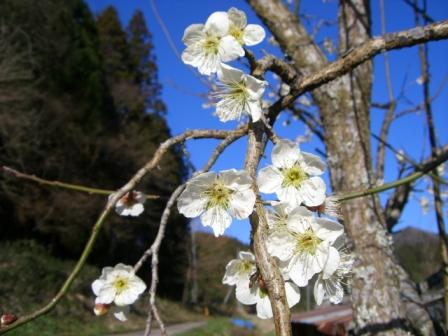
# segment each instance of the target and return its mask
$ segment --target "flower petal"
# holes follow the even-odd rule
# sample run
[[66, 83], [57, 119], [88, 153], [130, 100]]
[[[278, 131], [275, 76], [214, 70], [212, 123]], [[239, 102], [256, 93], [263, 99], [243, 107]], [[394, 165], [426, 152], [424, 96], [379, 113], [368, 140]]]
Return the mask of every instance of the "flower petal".
[[184, 44], [188, 46], [199, 42], [203, 39], [205, 35], [204, 30], [204, 25], [202, 24], [193, 24], [189, 26], [185, 29], [185, 31], [182, 40]]
[[313, 176], [316, 175], [321, 175], [323, 174], [326, 167], [326, 165], [322, 159], [316, 155], [310, 153], [304, 152], [302, 152], [302, 156], [304, 161], [303, 168], [306, 173]]
[[246, 112], [251, 116], [252, 120], [252, 122], [256, 122], [261, 119], [262, 113], [263, 115], [261, 104], [259, 100], [255, 101], [249, 101], [247, 104]]
[[210, 34], [213, 35], [219, 36], [223, 36], [227, 34], [229, 29], [229, 21], [228, 16], [226, 12], [218, 11], [213, 13], [208, 17], [208, 18], [205, 24], [205, 31]]
[[250, 189], [246, 190], [238, 191], [232, 194], [230, 201], [230, 206], [229, 210], [232, 216], [238, 219], [243, 219], [248, 217], [253, 211], [255, 203], [256, 197], [254, 192]]
[[247, 25], [243, 32], [243, 40], [246, 46], [252, 46], [257, 44], [261, 42], [265, 37], [265, 30], [260, 25], [254, 24], [251, 24]]
[[326, 191], [326, 187], [325, 183], [319, 176], [314, 176], [309, 179], [303, 181], [299, 187], [299, 192], [303, 200], [303, 203], [307, 206], [318, 206], [324, 203], [326, 197], [325, 193]]
[[330, 242], [331, 244], [336, 241], [336, 239], [344, 233], [344, 226], [339, 223], [335, 221], [329, 219], [323, 218], [316, 218], [311, 224], [313, 230], [320, 239]]
[[297, 145], [293, 142], [289, 140], [280, 140], [274, 147], [271, 154], [272, 160], [273, 165], [278, 168], [291, 168], [294, 164], [302, 159], [301, 153]]
[[297, 304], [300, 300], [300, 289], [293, 283], [288, 281], [286, 282], [285, 283], [285, 289], [287, 301], [290, 308]]
[[247, 280], [240, 282], [237, 284], [235, 292], [237, 300], [242, 303], [247, 305], [251, 305], [257, 303], [258, 299], [258, 288], [255, 287], [251, 288], [249, 287], [250, 282], [248, 278]]
[[251, 99], [256, 100], [260, 100], [264, 92], [265, 88], [268, 84], [266, 81], [260, 80], [252, 76], [246, 74], [245, 78], [246, 86], [250, 93], [251, 97]]
[[219, 49], [219, 54], [222, 62], [229, 62], [234, 60], [240, 57], [244, 56], [245, 53], [243, 48], [242, 47], [234, 37], [229, 35], [223, 37], [220, 42]]
[[225, 84], [227, 84], [238, 83], [242, 81], [244, 77], [244, 75], [243, 71], [225, 64], [221, 62], [220, 69], [217, 74], [218, 76], [219, 81]]
[[328, 256], [323, 268], [322, 273], [323, 271], [323, 279], [327, 279], [328, 278], [336, 271], [339, 266], [340, 262], [340, 257], [339, 253], [334, 247], [330, 246], [328, 248]]
[[240, 251], [239, 254], [239, 258], [242, 260], [250, 261], [255, 262], [255, 257], [253, 253], [251, 252]]
[[128, 320], [126, 315], [129, 313], [129, 307], [118, 307], [114, 306], [111, 310], [115, 318], [122, 322], [124, 322]]
[[243, 29], [247, 24], [247, 20], [246, 15], [243, 11], [239, 10], [233, 7], [228, 10], [227, 14], [231, 24], [241, 29]]
[[252, 179], [249, 175], [246, 170], [240, 170], [230, 169], [228, 170], [224, 170], [219, 172], [219, 179], [228, 187], [233, 190], [248, 190], [248, 189], [252, 190], [252, 183], [253, 183]]
[[267, 296], [266, 294], [263, 298], [259, 298], [259, 299], [256, 306], [257, 316], [262, 319], [268, 319], [273, 317], [273, 314], [271, 305], [268, 294]]
[[316, 302], [317, 305], [321, 305], [322, 302], [325, 295], [324, 284], [323, 280], [322, 280], [319, 276], [314, 285], [314, 291], [313, 289], [314, 298]]
[[99, 279], [98, 279], [94, 281], [91, 286], [92, 288], [93, 293], [97, 296], [99, 295], [101, 289], [104, 285], [105, 282], [103, 280]]
[[296, 243], [294, 238], [286, 231], [276, 231], [268, 236], [267, 243], [267, 249], [269, 254], [278, 258], [283, 261], [287, 261], [292, 257]]
[[273, 166], [268, 166], [262, 169], [261, 169], [258, 175], [257, 180], [260, 192], [265, 193], [273, 193], [281, 189], [282, 184], [283, 180], [283, 176], [277, 168]]
[[211, 226], [214, 232], [214, 235], [217, 237], [223, 234], [226, 228], [230, 226], [232, 219], [230, 215], [225, 210], [220, 207], [214, 207], [205, 211], [201, 216], [201, 221], [204, 226]]

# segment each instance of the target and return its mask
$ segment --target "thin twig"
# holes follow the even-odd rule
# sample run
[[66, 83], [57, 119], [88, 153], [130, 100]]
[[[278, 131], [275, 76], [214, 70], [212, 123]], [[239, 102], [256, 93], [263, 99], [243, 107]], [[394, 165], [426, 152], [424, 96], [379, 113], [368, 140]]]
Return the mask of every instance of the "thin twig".
[[[0, 168], [4, 171], [13, 175], [14, 177], [31, 181], [35, 182], [39, 184], [43, 185], [82, 192], [90, 194], [107, 195], [113, 194], [116, 190], [111, 190], [95, 188], [89, 187], [82, 185], [68, 183], [55, 180], [49, 180], [39, 177], [21, 172], [13, 168], [6, 166], [0, 165]], [[146, 195], [146, 199], [157, 199], [161, 196], [155, 195]]]

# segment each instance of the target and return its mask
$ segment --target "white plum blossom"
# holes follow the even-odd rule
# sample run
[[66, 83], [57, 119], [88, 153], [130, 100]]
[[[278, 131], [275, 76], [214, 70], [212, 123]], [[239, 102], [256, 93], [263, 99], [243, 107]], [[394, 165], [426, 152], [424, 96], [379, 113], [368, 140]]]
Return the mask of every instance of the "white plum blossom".
[[[122, 216], [130, 216], [135, 217], [140, 215], [144, 210], [144, 203], [147, 197], [143, 193], [136, 191], [131, 191], [126, 193], [123, 197], [119, 199], [115, 205], [115, 209], [116, 213]], [[112, 193], [109, 197], [109, 200], [113, 195]]]
[[249, 279], [251, 275], [255, 273], [256, 271], [255, 256], [250, 252], [246, 252], [242, 251], [238, 253], [240, 258], [231, 260], [226, 266], [226, 271], [222, 281], [223, 284], [230, 285], [236, 285], [245, 279]]
[[186, 48], [182, 54], [182, 59], [184, 63], [197, 67], [200, 73], [205, 75], [209, 75], [218, 71], [220, 66], [221, 62], [228, 62], [234, 60], [239, 57], [244, 56], [244, 50], [239, 42], [232, 36], [228, 34], [231, 25], [228, 16], [226, 12], [215, 12], [210, 15], [205, 24], [192, 24], [184, 31], [183, 41], [186, 46]]
[[[258, 272], [249, 279], [239, 283], [236, 288], [236, 297], [239, 302], [248, 305], [256, 304], [257, 316], [262, 319], [268, 319], [273, 317], [272, 309], [268, 293], [263, 281]], [[285, 281], [285, 290], [287, 302], [290, 308], [297, 304], [300, 300], [300, 290], [295, 284], [289, 281]]]
[[220, 82], [219, 89], [214, 92], [214, 96], [220, 99], [216, 105], [216, 114], [222, 122], [233, 120], [239, 120], [243, 113], [251, 116], [254, 123], [261, 118], [262, 113], [261, 98], [265, 89], [267, 82], [259, 80], [252, 76], [244, 74], [241, 70], [222, 64], [217, 76]]
[[285, 266], [290, 279], [297, 285], [301, 287], [306, 286], [313, 275], [322, 271], [325, 266], [328, 271], [336, 269], [339, 264], [339, 253], [332, 245], [338, 237], [343, 234], [343, 226], [337, 222], [322, 218], [315, 218], [310, 211], [303, 207], [296, 207], [289, 212], [286, 225], [287, 230], [275, 230], [269, 236], [267, 242], [268, 252], [273, 256], [277, 257]]
[[200, 217], [201, 221], [204, 226], [210, 226], [213, 230], [216, 237], [222, 235], [226, 228], [230, 226], [233, 217], [240, 219], [246, 218], [252, 213], [255, 202], [255, 194], [252, 188], [252, 180], [248, 173], [244, 170], [229, 169], [218, 173], [210, 172], [199, 174], [188, 181], [185, 189], [179, 197], [177, 205], [180, 213], [189, 218]]
[[[249, 305], [256, 304], [257, 316], [263, 319], [267, 319], [272, 317], [272, 309], [266, 287], [256, 267], [254, 255], [250, 252], [240, 252], [238, 259], [231, 260], [227, 265], [225, 274], [223, 280], [224, 284], [236, 286], [236, 297], [239, 302]], [[289, 307], [292, 307], [300, 301], [300, 292], [298, 287], [291, 282], [287, 281], [285, 285], [286, 296]]]
[[[96, 280], [92, 283], [92, 290], [97, 297], [95, 301], [96, 313], [100, 313], [110, 305], [113, 303], [119, 307], [127, 306], [133, 304], [146, 289], [146, 285], [139, 277], [135, 275], [132, 266], [130, 266], [119, 263], [114, 267], [107, 267], [103, 268], [100, 278]], [[121, 315], [125, 312], [121, 309], [116, 312], [116, 318], [123, 319]]]
[[272, 151], [272, 161], [273, 165], [261, 169], [258, 176], [258, 183], [260, 191], [264, 193], [276, 193], [280, 201], [289, 203], [293, 206], [297, 206], [303, 204], [307, 206], [319, 206], [325, 201], [326, 195], [325, 196], [326, 187], [325, 183], [319, 175], [323, 174], [325, 167], [325, 163], [317, 156], [310, 153], [301, 152], [296, 144], [288, 140], [280, 140], [274, 147]]
[[339, 250], [340, 258], [340, 262], [336, 269], [330, 267], [325, 267], [319, 275], [314, 286], [314, 297], [317, 304], [320, 305], [324, 298], [328, 298], [331, 303], [338, 304], [342, 301], [344, 294], [344, 289], [342, 285], [343, 281], [349, 276], [352, 270], [354, 260], [353, 260], [352, 256], [344, 251]]
[[246, 14], [242, 11], [232, 7], [227, 12], [230, 23], [228, 33], [232, 36], [242, 45], [252, 46], [257, 44], [261, 42], [265, 37], [265, 33], [264, 29], [260, 25], [254, 24], [247, 24]]

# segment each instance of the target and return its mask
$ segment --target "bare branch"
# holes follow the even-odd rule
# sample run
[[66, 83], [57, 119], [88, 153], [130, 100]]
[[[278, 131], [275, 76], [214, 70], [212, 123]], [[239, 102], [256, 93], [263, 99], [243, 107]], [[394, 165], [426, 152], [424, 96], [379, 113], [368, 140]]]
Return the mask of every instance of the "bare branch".
[[[403, 210], [408, 201], [409, 195], [412, 190], [412, 184], [403, 184], [395, 189], [393, 194], [389, 198], [386, 203], [384, 210], [387, 226], [390, 232], [398, 222]], [[429, 158], [417, 166], [422, 170], [427, 170], [427, 168], [435, 162], [435, 158]], [[447, 155], [448, 151], [448, 144], [440, 150], [438, 157], [442, 156]], [[413, 173], [409, 173], [406, 177], [408, 177]], [[414, 170], [415, 172], [418, 168]]]

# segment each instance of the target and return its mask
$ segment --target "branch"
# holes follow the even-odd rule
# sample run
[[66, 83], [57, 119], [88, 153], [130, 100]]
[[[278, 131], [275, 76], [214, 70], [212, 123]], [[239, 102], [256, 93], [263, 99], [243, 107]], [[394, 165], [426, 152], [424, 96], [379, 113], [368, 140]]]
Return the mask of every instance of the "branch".
[[337, 196], [340, 201], [345, 201], [361, 197], [372, 195], [410, 183], [425, 175], [429, 172], [433, 170], [439, 165], [448, 160], [448, 150], [440, 155], [433, 161], [429, 163], [424, 168], [419, 171], [413, 173], [401, 179], [365, 190], [360, 191], [351, 193], [347, 195]]
[[448, 38], [448, 20], [395, 33], [390, 33], [380, 37], [374, 38], [362, 44], [348, 53], [338, 60], [326, 66], [320, 70], [303, 78], [291, 87], [291, 92], [278, 102], [272, 106], [270, 114], [273, 116], [277, 114], [283, 109], [289, 106], [297, 97], [306, 92], [317, 88], [349, 72], [359, 65], [372, 58], [378, 54], [388, 50], [393, 50], [400, 49], [431, 41], [435, 41]]
[[[152, 318], [153, 314], [157, 321], [161, 331], [162, 335], [166, 334], [165, 326], [160, 316], [155, 302], [158, 280], [158, 258], [160, 246], [165, 235], [165, 231], [171, 211], [177, 199], [185, 188], [185, 184], [182, 184], [173, 192], [166, 205], [160, 221], [159, 229], [156, 237], [151, 247], [144, 252], [142, 256], [133, 268], [135, 274], [139, 270], [148, 257], [152, 255], [151, 269], [152, 271], [151, 283], [149, 292], [150, 296], [149, 304], [149, 308], [146, 326], [145, 335], [149, 335], [151, 331]], [[214, 164], [224, 150], [235, 141], [242, 137], [246, 133], [234, 133], [225, 138], [215, 149], [207, 162], [201, 171], [196, 172], [195, 175], [208, 171]]]
[[[406, 204], [408, 200], [409, 195], [412, 189], [412, 184], [403, 184], [396, 188], [394, 192], [387, 201], [384, 210], [387, 226], [390, 232], [397, 223]], [[442, 149], [436, 159], [430, 158], [419, 164], [415, 170], [419, 169], [423, 171], [427, 170], [429, 166], [433, 164], [437, 158], [448, 154], [448, 144], [442, 148]], [[405, 176], [409, 177], [412, 173]]]
[[[4, 172], [12, 174], [15, 178], [23, 179], [35, 182], [42, 185], [46, 185], [59, 188], [77, 191], [86, 193], [90, 194], [107, 195], [113, 194], [116, 191], [110, 190], [94, 188], [81, 185], [74, 184], [52, 180], [43, 179], [43, 178], [21, 172], [8, 166], [0, 165], [0, 167]], [[161, 196], [155, 195], [146, 195], [146, 199], [157, 199]]]
[[214, 138], [218, 139], [222, 139], [234, 134], [246, 134], [248, 127], [245, 125], [233, 131], [213, 130], [193, 130], [187, 131], [179, 135], [166, 140], [158, 148], [151, 159], [121, 188], [117, 192], [112, 195], [92, 229], [92, 232], [78, 261], [66, 280], [53, 299], [46, 305], [42, 308], [26, 316], [20, 318], [12, 324], [0, 329], [0, 336], [51, 311], [67, 292], [70, 288], [73, 282], [81, 270], [90, 254], [96, 240], [99, 232], [105, 220], [113, 207], [118, 200], [129, 191], [133, 190], [145, 175], [155, 168], [164, 155], [171, 147], [188, 139]]

